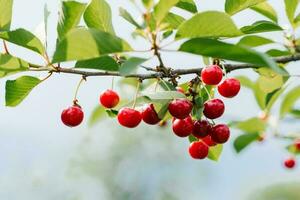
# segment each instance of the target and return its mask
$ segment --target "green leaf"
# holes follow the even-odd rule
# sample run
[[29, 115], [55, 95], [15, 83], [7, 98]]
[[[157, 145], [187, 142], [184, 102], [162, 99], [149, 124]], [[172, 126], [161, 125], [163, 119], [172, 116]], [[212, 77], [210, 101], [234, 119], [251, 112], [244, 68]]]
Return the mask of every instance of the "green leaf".
[[135, 57], [132, 57], [130, 58], [123, 63], [120, 68], [120, 74], [124, 76], [134, 73], [140, 65], [146, 61], [147, 59]]
[[200, 55], [217, 58], [221, 59], [237, 61], [241, 62], [250, 63], [259, 66], [267, 66], [275, 71], [280, 74], [286, 74], [286, 72], [280, 67], [269, 57], [266, 54], [260, 53], [249, 48], [245, 47], [222, 42], [217, 40], [210, 39], [204, 38], [196, 38], [187, 41], [181, 45], [179, 50], [182, 51]]
[[13, 0], [0, 0], [0, 31], [6, 31], [10, 30], [10, 29], [12, 14]]
[[199, 12], [197, 11], [197, 7], [194, 1], [192, 0], [180, 0], [176, 5], [176, 7], [180, 8], [187, 11], [194, 13], [195, 13]]
[[23, 76], [15, 80], [10, 80], [6, 81], [6, 87], [5, 85], [6, 92], [5, 94], [6, 106], [14, 107], [20, 104], [28, 95], [34, 87], [38, 85], [41, 81], [41, 80], [35, 77], [27, 76]]
[[102, 106], [98, 106], [93, 110], [88, 122], [88, 126], [91, 127], [93, 126], [98, 122], [105, 117], [105, 113], [106, 113], [105, 109]]
[[266, 99], [267, 93], [266, 93], [260, 89], [260, 88], [257, 82], [256, 82], [253, 88], [253, 92], [257, 103], [259, 107], [263, 110], [265, 109], [266, 105]]
[[237, 153], [239, 153], [249, 145], [253, 142], [257, 140], [259, 138], [259, 134], [257, 133], [248, 133], [241, 135], [236, 138], [234, 142], [234, 149], [235, 149]]
[[203, 104], [204, 102], [202, 97], [201, 96], [197, 96], [195, 99], [195, 101], [192, 112], [192, 116], [196, 118], [197, 120], [201, 120], [203, 112]]
[[241, 31], [246, 34], [260, 33], [265, 32], [282, 31], [283, 29], [278, 25], [272, 22], [268, 21], [258, 21], [249, 26], [245, 26], [241, 28]]
[[255, 5], [265, 1], [267, 0], [226, 0], [225, 6], [225, 10], [228, 14], [232, 15], [238, 12]]
[[266, 99], [266, 111], [268, 114], [271, 110], [271, 109], [275, 103], [283, 93], [286, 90], [287, 86], [288, 85], [284, 85], [284, 86], [276, 90], [271, 93], [267, 94]]
[[126, 42], [119, 38], [106, 32], [100, 31], [96, 29], [77, 28], [71, 30], [65, 37], [64, 39], [60, 41], [54, 54], [53, 59], [53, 63], [59, 62], [77, 60], [83, 60], [95, 58], [99, 57], [106, 54], [128, 51], [132, 50]]
[[213, 146], [209, 148], [209, 153], [207, 158], [214, 161], [218, 161], [223, 150], [223, 145], [219, 144], [220, 145]]
[[273, 75], [275, 76], [270, 77], [264, 76], [260, 76], [258, 80], [258, 85], [262, 91], [266, 92], [264, 93], [269, 93], [274, 91], [275, 90], [279, 88], [284, 84], [284, 80], [282, 76], [277, 74]]
[[265, 131], [265, 130], [267, 126], [266, 122], [265, 122], [259, 118], [255, 117], [249, 119], [235, 124], [234, 127], [248, 133], [254, 133], [258, 132], [259, 133]]
[[175, 91], [163, 91], [161, 92], [146, 92], [142, 93], [142, 97], [143, 96], [147, 97], [154, 101], [157, 100], [170, 100], [182, 98], [186, 98], [187, 97], [183, 94], [179, 92]]
[[112, 34], [115, 34], [112, 23], [112, 16], [111, 9], [108, 3], [104, 0], [92, 0], [86, 9], [84, 13], [84, 18], [85, 22], [89, 28], [93, 28], [97, 29], [101, 31], [108, 32]]
[[268, 18], [277, 23], [278, 19], [278, 17], [276, 12], [272, 6], [267, 2], [263, 2], [261, 3], [251, 7], [251, 9], [263, 15]]
[[168, 24], [167, 28], [176, 29], [186, 20], [184, 18], [176, 14], [170, 12], [170, 14], [169, 12], [165, 18], [164, 17], [163, 23], [164, 23]]
[[81, 68], [94, 69], [108, 71], [119, 71], [119, 66], [118, 64], [112, 57], [108, 56], [100, 56], [102, 57], [86, 60], [84, 60], [76, 62], [75, 67], [76, 68]]
[[243, 76], [238, 76], [234, 78], [238, 79], [240, 81], [241, 85], [250, 89], [253, 89], [254, 85], [253, 81], [248, 78], [249, 77]]
[[7, 41], [23, 47], [29, 49], [38, 53], [42, 55], [46, 52], [42, 43], [35, 35], [28, 31], [20, 28], [13, 31], [0, 32], [0, 38]]
[[299, 2], [299, 0], [284, 0], [285, 4], [285, 6], [286, 14], [291, 24], [294, 25], [294, 19], [295, 13], [297, 9]]
[[200, 140], [194, 136], [193, 136], [191, 133], [188, 137], [190, 143], [194, 142]]
[[208, 11], [200, 13], [199, 13], [195, 15], [190, 19], [181, 24], [178, 30], [176, 37], [178, 39], [185, 38], [208, 37], [234, 37], [239, 36], [243, 34], [236, 26], [230, 17], [230, 16], [225, 13], [217, 11]]
[[120, 16], [122, 17], [127, 21], [133, 25], [137, 28], [142, 29], [142, 28], [134, 19], [128, 11], [127, 13], [127, 10], [123, 8], [120, 7], [119, 10]]
[[292, 110], [293, 107], [296, 102], [300, 97], [300, 87], [295, 87], [287, 93], [287, 94], [284, 98], [281, 105], [280, 112], [280, 117], [282, 118], [288, 113]]
[[117, 110], [109, 109], [111, 110], [106, 110], [107, 115], [112, 118], [113, 118], [117, 117], [118, 113], [118, 111]]
[[29, 64], [21, 59], [12, 56], [8, 54], [0, 54], [0, 77], [3, 77], [7, 75], [19, 72], [28, 70], [29, 66]]
[[58, 39], [60, 40], [72, 29], [76, 27], [79, 23], [82, 15], [86, 7], [86, 4], [77, 2], [75, 1], [62, 1], [61, 10], [59, 13], [59, 19], [57, 27]]
[[179, 2], [179, 0], [160, 0], [154, 8], [154, 16], [158, 24], [164, 19], [169, 12], [169, 10]]
[[289, 152], [292, 154], [297, 155], [299, 155], [300, 153], [299, 149], [298, 151], [297, 149], [295, 145], [296, 144], [290, 144], [292, 145], [288, 145], [286, 148], [288, 151]]
[[277, 57], [291, 55], [291, 52], [285, 50], [271, 49], [269, 50], [265, 53], [272, 57]]
[[250, 36], [246, 36], [242, 38], [241, 39], [238, 43], [238, 45], [243, 45], [251, 47], [256, 47], [265, 45], [270, 44], [275, 42], [267, 38], [259, 36], [253, 35], [248, 35]]
[[169, 102], [168, 102], [164, 104], [157, 113], [159, 118], [160, 119], [164, 119], [168, 112], [168, 110]]

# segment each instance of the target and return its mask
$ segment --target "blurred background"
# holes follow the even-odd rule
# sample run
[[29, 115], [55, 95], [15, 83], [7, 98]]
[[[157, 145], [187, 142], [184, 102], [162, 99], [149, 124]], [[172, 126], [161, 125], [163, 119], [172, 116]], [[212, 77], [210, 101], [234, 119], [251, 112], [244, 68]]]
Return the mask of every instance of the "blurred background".
[[[175, 137], [169, 127], [150, 127], [143, 124], [134, 130], [121, 128], [115, 119], [105, 118], [92, 128], [88, 128], [87, 122], [93, 110], [98, 104], [99, 93], [110, 86], [111, 78], [90, 78], [80, 89], [79, 100], [85, 112], [85, 122], [79, 128], [68, 128], [61, 123], [60, 116], [62, 110], [71, 105], [76, 85], [80, 78], [74, 75], [56, 74], [35, 89], [21, 105], [15, 108], [4, 107], [4, 93], [5, 79], [0, 80], [1, 93], [0, 132], [0, 199], [7, 200], [114, 200], [180, 200], [184, 199], [193, 200], [254, 200], [266, 199], [279, 200], [300, 200], [300, 167], [290, 171], [282, 167], [282, 161], [289, 155], [284, 150], [284, 142], [267, 137], [263, 143], [257, 142], [238, 155], [233, 151], [232, 142], [227, 143], [219, 163], [208, 160], [200, 161], [192, 160], [188, 154], [188, 140]], [[57, 12], [60, 4], [60, 0], [14, 0], [13, 28], [22, 27], [32, 31], [39, 31], [43, 20], [43, 8], [46, 2], [50, 11], [48, 41], [50, 54], [54, 51], [56, 35]], [[239, 96], [230, 100], [225, 100], [226, 114], [220, 121], [240, 120], [259, 115], [259, 109], [250, 91], [243, 88]], [[137, 9], [127, 0], [109, 0], [114, 15], [113, 22], [118, 35], [128, 40], [135, 49], [144, 49], [149, 45], [140, 39], [134, 40], [130, 34], [134, 28], [117, 15], [120, 5], [138, 17]], [[192, 66], [202, 66], [202, 58], [185, 54], [163, 53], [163, 58], [166, 64], [175, 67]], [[244, 11], [233, 17], [238, 26], [250, 24], [263, 17], [251, 11]], [[223, 10], [224, 0], [203, 0], [198, 3], [198, 10]], [[20, 57], [38, 63], [44, 62], [35, 54], [9, 44], [10, 51]], [[116, 79], [117, 89], [123, 97], [129, 98], [133, 96], [134, 89], [123, 85]], [[280, 14], [280, 24], [285, 25], [287, 21], [284, 15], [283, 1], [271, 0], [272, 4]], [[282, 123], [282, 130], [298, 130], [298, 121]], [[247, 75], [252, 79], [256, 79], [256, 74], [250, 70], [243, 70], [229, 75]], [[282, 34], [271, 33], [272, 38], [278, 41], [282, 41]], [[287, 67], [297, 73], [297, 63], [292, 63]], [[34, 75], [42, 78], [48, 74], [35, 73]], [[232, 131], [232, 138], [236, 137], [240, 132]], [[147, 63], [152, 66], [157, 61], [153, 60]], [[18, 76], [12, 76], [7, 79], [12, 79]], [[297, 83], [297, 79], [291, 81]]]

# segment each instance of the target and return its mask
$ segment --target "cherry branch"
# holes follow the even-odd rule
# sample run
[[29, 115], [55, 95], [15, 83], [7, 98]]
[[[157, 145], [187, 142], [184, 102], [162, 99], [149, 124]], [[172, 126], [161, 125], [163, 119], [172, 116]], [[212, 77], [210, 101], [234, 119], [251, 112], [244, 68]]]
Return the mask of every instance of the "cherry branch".
[[[97, 76], [116, 76], [128, 78], [137, 78], [143, 80], [147, 79], [160, 78], [172, 78], [170, 74], [172, 74], [172, 76], [176, 76], [194, 74], [200, 74], [202, 69], [203, 68], [196, 68], [176, 69], [171, 69], [171, 73], [165, 74], [167, 73], [159, 72], [153, 72], [145, 74], [138, 74], [140, 73], [135, 74], [123, 75], [118, 72], [101, 71], [97, 72], [93, 71], [86, 71], [73, 68], [67, 68], [59, 67], [55, 69], [52, 68], [54, 67], [46, 67], [34, 65], [30, 65], [30, 71], [46, 71], [54, 73], [76, 74], [79, 75], [86, 77]], [[256, 65], [250, 64], [224, 64], [224, 68], [226, 69], [227, 73], [237, 70], [253, 68], [257, 68], [261, 67]], [[284, 64], [295, 61], [299, 61], [300, 59], [300, 53], [288, 56], [284, 56], [273, 58], [275, 62], [279, 63], [280, 64]], [[152, 67], [150, 71], [154, 70], [152, 69]]]

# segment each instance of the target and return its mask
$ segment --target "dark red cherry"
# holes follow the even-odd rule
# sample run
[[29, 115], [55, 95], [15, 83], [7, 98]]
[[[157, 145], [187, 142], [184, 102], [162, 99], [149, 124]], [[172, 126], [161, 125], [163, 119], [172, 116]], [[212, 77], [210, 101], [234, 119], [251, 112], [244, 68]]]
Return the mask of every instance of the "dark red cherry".
[[115, 91], [111, 90], [107, 89], [109, 90], [104, 91], [100, 96], [100, 103], [106, 108], [113, 108], [118, 104], [120, 99], [119, 100], [119, 96]]
[[224, 97], [231, 98], [235, 96], [239, 93], [240, 89], [240, 81], [234, 78], [229, 78], [225, 80], [218, 86], [218, 90], [220, 94]]
[[300, 151], [300, 140], [299, 139], [295, 141], [294, 145], [297, 151]]
[[209, 148], [206, 144], [201, 141], [194, 141], [196, 142], [192, 142], [189, 147], [189, 153], [192, 158], [197, 159], [203, 159], [207, 157], [209, 152]]
[[187, 117], [188, 117], [192, 110], [193, 106], [191, 102], [189, 100], [185, 99], [177, 99], [175, 100], [174, 100], [169, 104], [168, 109], [171, 115], [176, 118], [179, 119], [183, 119]]
[[284, 166], [289, 169], [291, 169], [295, 167], [296, 163], [295, 159], [293, 158], [289, 158], [284, 161]]
[[174, 121], [172, 123], [172, 127], [174, 134], [175, 134], [180, 137], [186, 137], [190, 135], [192, 133], [193, 129], [193, 121], [191, 117], [189, 115], [187, 118], [183, 119], [174, 119]]
[[206, 145], [211, 146], [216, 146], [217, 144], [217, 143], [213, 141], [210, 135], [207, 136], [201, 139]]
[[217, 65], [211, 65], [211, 66], [204, 68], [203, 69], [201, 73], [201, 78], [204, 83], [208, 85], [216, 85], [220, 83], [222, 79], [223, 75], [222, 69]]
[[208, 101], [204, 104], [204, 108], [203, 112], [206, 117], [210, 119], [215, 119], [222, 116], [225, 110], [225, 106], [222, 100], [218, 99], [213, 99]]
[[74, 105], [64, 110], [63, 111], [61, 114], [61, 119], [63, 123], [67, 126], [72, 127], [78, 126], [83, 121], [84, 115], [83, 111], [82, 110], [78, 105]]
[[210, 123], [206, 120], [199, 120], [194, 122], [193, 135], [198, 138], [203, 138], [207, 136], [211, 133], [212, 129], [212, 127]]
[[228, 140], [230, 136], [230, 130], [228, 126], [224, 124], [221, 124], [214, 126], [211, 133], [212, 140], [217, 143], [222, 144], [228, 141]]
[[145, 123], [152, 125], [156, 124], [161, 121], [160, 120], [158, 116], [157, 112], [156, 112], [153, 104], [150, 104], [148, 105], [143, 109], [142, 114], [142, 118]]
[[118, 122], [123, 126], [129, 128], [133, 128], [139, 125], [142, 119], [142, 116], [140, 112], [134, 109], [130, 108], [122, 108], [119, 112], [117, 118], [118, 118]]

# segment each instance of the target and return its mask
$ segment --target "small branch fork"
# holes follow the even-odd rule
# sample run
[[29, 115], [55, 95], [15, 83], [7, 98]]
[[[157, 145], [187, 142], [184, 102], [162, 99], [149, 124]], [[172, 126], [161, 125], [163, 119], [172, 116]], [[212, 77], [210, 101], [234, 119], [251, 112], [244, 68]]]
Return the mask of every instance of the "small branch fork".
[[[55, 73], [75, 74], [80, 75], [85, 77], [100, 76], [116, 76], [128, 78], [137, 78], [141, 80], [159, 78], [170, 78], [170, 79], [174, 78], [174, 75], [178, 76], [183, 75], [196, 74], [200, 74], [202, 70], [202, 68], [191, 68], [179, 69], [175, 69], [170, 72], [166, 73], [162, 71], [146, 73], [144, 74], [132, 74], [124, 76], [123, 76], [118, 72], [111, 72], [105, 71], [95, 72], [80, 70], [73, 68], [67, 68], [59, 67], [55, 69], [52, 68], [54, 67], [47, 67], [35, 65], [30, 65], [30, 70], [33, 71], [45, 71]], [[250, 64], [224, 64], [224, 68], [225, 68], [227, 73], [237, 70], [244, 69], [254, 68], [258, 68], [261, 66], [258, 66]], [[295, 61], [299, 61], [300, 59], [300, 53], [289, 56], [285, 56], [279, 57], [274, 58], [274, 61], [280, 64], [283, 64]], [[152, 71], [152, 68], [151, 70], [148, 71]]]

